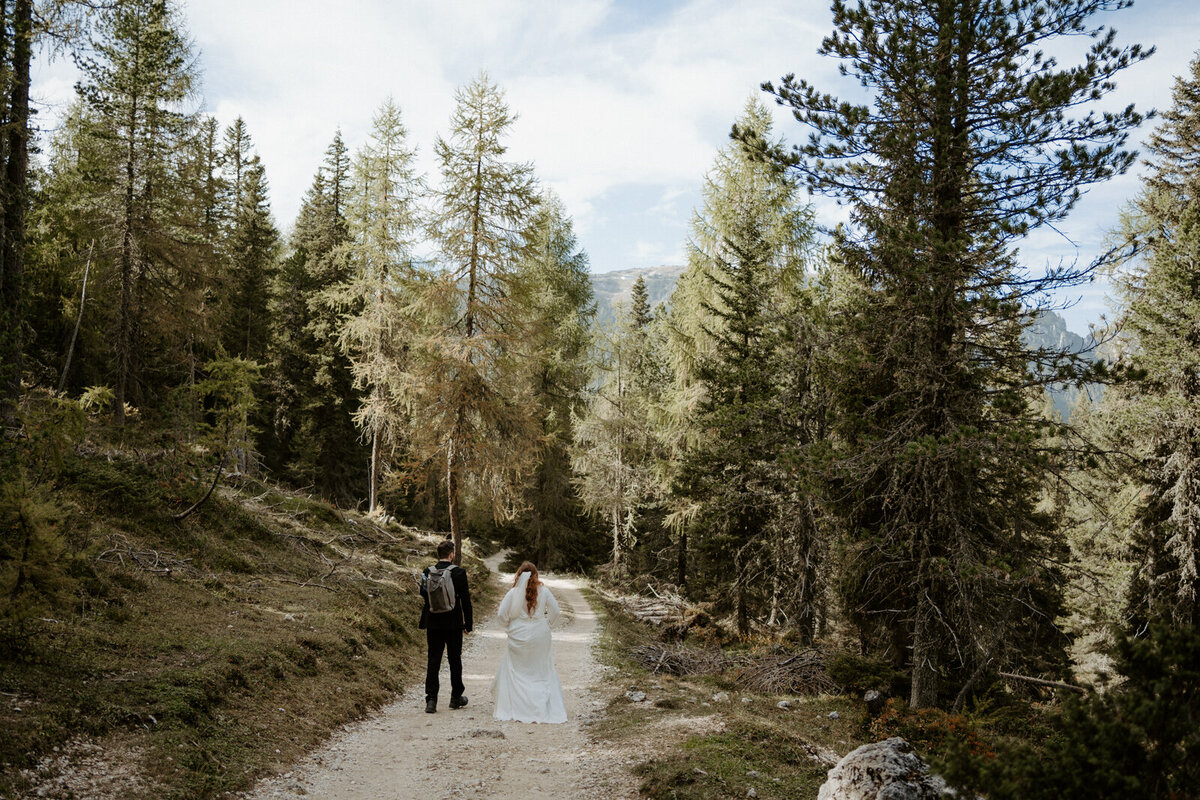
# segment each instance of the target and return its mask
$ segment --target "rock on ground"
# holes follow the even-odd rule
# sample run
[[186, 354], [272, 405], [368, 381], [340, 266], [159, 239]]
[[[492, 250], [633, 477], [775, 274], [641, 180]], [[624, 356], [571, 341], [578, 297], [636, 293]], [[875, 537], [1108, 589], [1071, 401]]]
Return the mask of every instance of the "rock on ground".
[[916, 754], [903, 738], [895, 737], [886, 740], [861, 746], [845, 756], [830, 770], [826, 781], [819, 790], [818, 800], [938, 800], [953, 795], [942, 778], [929, 772], [929, 768]]

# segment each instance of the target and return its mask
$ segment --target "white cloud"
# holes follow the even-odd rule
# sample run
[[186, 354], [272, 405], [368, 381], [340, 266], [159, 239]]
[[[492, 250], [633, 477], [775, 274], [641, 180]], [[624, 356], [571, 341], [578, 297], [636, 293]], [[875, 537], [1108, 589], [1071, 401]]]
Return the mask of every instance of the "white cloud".
[[[375, 108], [390, 94], [401, 107], [430, 182], [437, 182], [431, 147], [451, 115], [454, 89], [484, 70], [504, 89], [517, 118], [509, 140], [513, 159], [534, 161], [541, 179], [561, 196], [596, 267], [608, 268], [681, 261], [690, 211], [717, 148], [725, 143], [731, 123], [762, 82], [793, 72], [832, 92], [857, 92], [854, 82], [836, 76], [837, 62], [816, 56], [816, 49], [831, 27], [827, 0], [685, 0], [671, 5], [633, 0], [352, 0], [332, 5], [324, 0], [189, 0], [184, 11], [201, 56], [206, 104], [226, 124], [242, 114], [265, 162], [277, 219], [289, 226], [336, 127], [353, 149], [364, 140]], [[1113, 102], [1168, 106], [1171, 76], [1183, 72], [1200, 37], [1200, 21], [1184, 0], [1158, 0], [1112, 16], [1123, 40], [1160, 44], [1159, 55], [1119, 77], [1120, 90]], [[1088, 253], [1137, 182], [1129, 179], [1097, 191], [1066, 224], [1063, 230]], [[54, 104], [45, 109], [46, 124], [73, 95], [74, 70], [66, 60], [38, 66], [33, 94]], [[1025, 249], [1045, 260], [1074, 254], [1065, 243], [1046, 236]], [[776, 132], [796, 142], [806, 134], [778, 107]], [[817, 212], [826, 224], [844, 219], [846, 211], [820, 199]], [[615, 227], [637, 215], [653, 219], [653, 230], [624, 231]], [[631, 197], [647, 203], [642, 209], [625, 208]]]

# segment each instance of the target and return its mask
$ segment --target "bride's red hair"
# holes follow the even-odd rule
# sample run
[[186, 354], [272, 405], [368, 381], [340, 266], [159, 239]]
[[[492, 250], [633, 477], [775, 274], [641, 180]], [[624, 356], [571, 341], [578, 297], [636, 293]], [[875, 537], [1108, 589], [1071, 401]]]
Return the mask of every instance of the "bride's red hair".
[[540, 582], [537, 567], [531, 562], [525, 561], [520, 566], [516, 572], [514, 578], [514, 587], [519, 580], [522, 573], [529, 572], [530, 577], [526, 586], [525, 595], [527, 612], [532, 616], [537, 604], [538, 591], [540, 586]]

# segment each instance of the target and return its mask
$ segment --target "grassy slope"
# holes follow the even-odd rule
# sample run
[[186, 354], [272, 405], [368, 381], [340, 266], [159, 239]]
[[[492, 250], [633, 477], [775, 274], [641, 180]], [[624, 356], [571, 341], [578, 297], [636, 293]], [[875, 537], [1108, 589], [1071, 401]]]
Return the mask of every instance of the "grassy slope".
[[20, 795], [34, 785], [27, 770], [78, 736], [99, 744], [112, 760], [135, 758], [146, 779], [144, 789], [124, 796], [204, 798], [244, 785], [255, 776], [290, 763], [344, 723], [391, 699], [423, 660], [424, 637], [416, 626], [420, 608], [413, 573], [426, 563], [436, 537], [391, 526], [385, 529], [317, 502], [283, 494], [264, 486], [241, 486], [239, 494], [216, 495], [183, 524], [170, 518], [182, 506], [166, 482], [135, 460], [73, 458], [59, 480], [55, 499], [66, 513], [61, 530], [73, 554], [69, 568], [76, 580], [77, 605], [48, 622], [24, 653], [0, 654], [0, 796]]

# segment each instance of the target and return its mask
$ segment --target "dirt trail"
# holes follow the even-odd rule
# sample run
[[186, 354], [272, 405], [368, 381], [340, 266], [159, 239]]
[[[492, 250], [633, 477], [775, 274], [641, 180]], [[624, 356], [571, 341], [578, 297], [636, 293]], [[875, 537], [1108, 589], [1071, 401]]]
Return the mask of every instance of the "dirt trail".
[[[544, 575], [544, 579], [565, 612], [552, 629], [556, 669], [563, 684], [568, 723], [554, 725], [496, 722], [492, 717], [491, 682], [507, 641], [495, 616], [476, 620], [475, 632], [467, 636], [463, 657], [468, 707], [451, 712], [444, 697], [436, 714], [425, 714], [423, 681], [406, 689], [401, 699], [368, 719], [348, 727], [288, 773], [262, 782], [244, 797], [248, 800], [392, 800], [491, 798], [502, 800], [528, 800], [532, 798], [622, 800], [639, 796], [626, 777], [623, 755], [603, 750], [587, 740], [583, 725], [601, 711], [602, 702], [589, 690], [603, 679], [603, 670], [591, 653], [597, 629], [596, 616], [580, 590], [579, 579]], [[443, 661], [442, 687], [449, 687], [448, 671]], [[496, 572], [500, 558], [489, 559], [489, 566]], [[511, 574], [501, 578], [511, 585]]]

